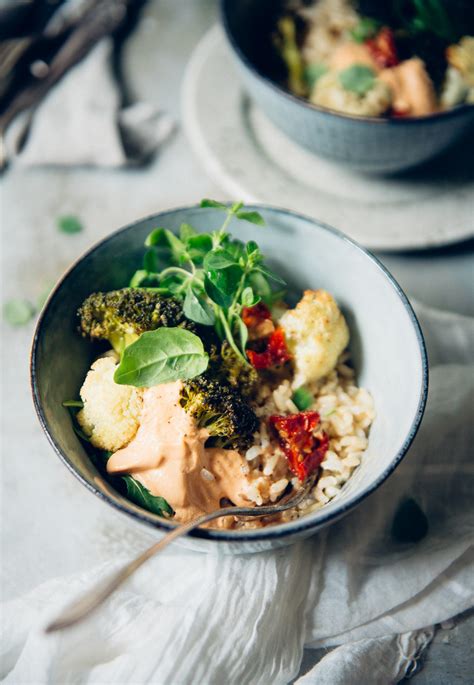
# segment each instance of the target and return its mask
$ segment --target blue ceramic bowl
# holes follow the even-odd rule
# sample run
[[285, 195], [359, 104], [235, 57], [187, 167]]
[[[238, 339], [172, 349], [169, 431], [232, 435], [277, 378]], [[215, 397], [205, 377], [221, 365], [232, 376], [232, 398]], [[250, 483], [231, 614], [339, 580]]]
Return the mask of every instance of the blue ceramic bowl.
[[[351, 511], [388, 477], [406, 453], [417, 431], [425, 405], [427, 389], [427, 363], [422, 334], [409, 302], [393, 278], [373, 256], [342, 234], [309, 218], [271, 207], [258, 207], [269, 226], [263, 230], [241, 221], [235, 229], [243, 240], [256, 239], [275, 268], [297, 293], [307, 288], [324, 288], [333, 294], [345, 313], [351, 330], [351, 348], [359, 383], [373, 394], [377, 415], [369, 437], [369, 447], [361, 464], [338, 497], [320, 510], [293, 522], [252, 531], [197, 530], [185, 542], [196, 549], [205, 550], [216, 544], [225, 552], [253, 552], [287, 544], [311, 534]], [[176, 231], [184, 221], [205, 232], [218, 227], [220, 218], [214, 210], [189, 207], [164, 212], [139, 221], [111, 235], [94, 246], [71, 267], [55, 287], [38, 322], [32, 346], [31, 379], [34, 402], [40, 422], [57, 455], [86, 488], [132, 521], [161, 530], [170, 529], [173, 524], [134, 505], [113, 488], [96, 469], [73, 429], [69, 413], [61, 404], [66, 399], [76, 397], [92, 360], [91, 345], [77, 334], [76, 309], [91, 291], [123, 287], [142, 262], [144, 239], [155, 226], [164, 226]]]
[[463, 136], [474, 133], [474, 105], [464, 105], [442, 112], [422, 117], [392, 118], [358, 117], [343, 114], [314, 105], [301, 98], [296, 97], [279, 85], [284, 79], [284, 67], [275, 54], [271, 39], [277, 16], [283, 4], [282, 0], [221, 0], [222, 21], [246, 90], [273, 123], [292, 139], [306, 149], [332, 160], [365, 172], [378, 173], [393, 173], [419, 165], [446, 150]]

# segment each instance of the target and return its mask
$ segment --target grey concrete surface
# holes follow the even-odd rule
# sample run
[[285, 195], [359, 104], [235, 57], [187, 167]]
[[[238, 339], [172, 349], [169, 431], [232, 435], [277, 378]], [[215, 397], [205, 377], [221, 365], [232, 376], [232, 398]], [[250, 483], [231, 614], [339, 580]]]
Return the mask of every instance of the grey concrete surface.
[[[18, 596], [47, 579], [84, 569], [122, 550], [140, 550], [150, 537], [117, 521], [117, 515], [92, 496], [61, 465], [46, 442], [34, 415], [28, 384], [28, 353], [34, 322], [24, 328], [13, 330], [1, 323], [1, 382], [2, 498], [1, 589], [3, 601]], [[195, 202], [205, 196], [223, 198], [223, 194], [205, 175], [198, 160], [194, 158], [179, 126], [177, 132], [161, 151], [152, 166], [144, 170], [110, 171], [87, 169], [53, 170], [11, 168], [1, 181], [1, 300], [16, 296], [36, 299], [76, 256], [108, 232], [136, 218], [168, 207]], [[198, 39], [217, 17], [214, 0], [163, 0], [151, 2], [140, 28], [127, 48], [127, 71], [137, 95], [158, 104], [179, 119], [179, 87], [184, 67]], [[472, 291], [474, 268], [474, 243], [444, 250], [408, 255], [380, 255], [409, 294], [428, 304], [474, 315]], [[439, 632], [427, 657], [425, 669], [415, 677], [415, 683], [435, 685], [461, 685], [473, 681], [472, 649], [474, 620], [471, 615], [453, 630]], [[58, 233], [55, 223], [57, 216], [67, 213], [79, 215], [85, 224], [85, 232], [71, 236]], [[322, 654], [308, 650], [301, 672], [305, 672]]]

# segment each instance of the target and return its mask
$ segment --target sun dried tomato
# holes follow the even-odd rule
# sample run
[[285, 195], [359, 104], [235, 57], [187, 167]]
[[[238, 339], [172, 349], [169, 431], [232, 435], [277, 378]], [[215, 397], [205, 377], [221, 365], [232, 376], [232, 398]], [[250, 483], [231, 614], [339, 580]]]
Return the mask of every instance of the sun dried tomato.
[[265, 342], [266, 346], [264, 350], [260, 352], [253, 350], [247, 350], [247, 355], [251, 364], [258, 370], [266, 369], [272, 367], [282, 364], [288, 361], [291, 357], [287, 347], [283, 329], [278, 328], [269, 335]]
[[242, 310], [242, 319], [248, 328], [252, 328], [256, 326], [263, 321], [271, 318], [271, 313], [267, 306], [262, 302], [260, 302], [255, 305], [251, 307], [244, 307]]
[[318, 469], [328, 449], [329, 441], [327, 434], [323, 431], [315, 435], [315, 432], [320, 424], [320, 417], [318, 413], [313, 411], [306, 411], [286, 416], [274, 415], [269, 418], [269, 424], [277, 434], [280, 445], [287, 458], [291, 470], [301, 482]]
[[393, 31], [387, 27], [382, 27], [378, 33], [374, 38], [366, 40], [365, 43], [378, 65], [382, 68], [387, 68], [395, 66], [399, 63]]

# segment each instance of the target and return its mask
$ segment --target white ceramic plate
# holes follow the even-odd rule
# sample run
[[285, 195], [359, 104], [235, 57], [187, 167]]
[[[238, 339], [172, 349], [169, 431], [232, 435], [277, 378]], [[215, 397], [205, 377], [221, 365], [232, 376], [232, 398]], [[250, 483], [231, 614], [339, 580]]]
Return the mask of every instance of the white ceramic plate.
[[292, 142], [253, 105], [242, 90], [232, 56], [220, 27], [214, 27], [204, 37], [195, 50], [188, 66], [183, 85], [182, 102], [182, 118], [190, 143], [211, 177], [232, 197], [248, 202], [259, 202], [273, 204], [310, 215], [339, 229], [369, 248], [389, 251], [426, 248], [444, 245], [474, 237], [474, 141], [461, 146], [425, 169], [396, 177], [373, 177], [354, 172], [309, 153]]

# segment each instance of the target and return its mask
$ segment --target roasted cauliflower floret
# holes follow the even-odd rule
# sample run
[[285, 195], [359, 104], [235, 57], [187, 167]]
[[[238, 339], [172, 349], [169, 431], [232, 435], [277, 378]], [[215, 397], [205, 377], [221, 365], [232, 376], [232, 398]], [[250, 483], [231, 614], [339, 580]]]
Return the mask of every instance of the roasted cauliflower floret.
[[464, 36], [459, 42], [458, 44], [449, 46], [446, 52], [447, 59], [450, 65], [459, 71], [465, 81], [470, 87], [474, 87], [474, 36]]
[[295, 388], [317, 380], [328, 374], [336, 365], [338, 358], [349, 342], [349, 331], [345, 320], [334, 298], [327, 292], [323, 290], [307, 290], [296, 307], [284, 313], [280, 320], [280, 324], [285, 332], [287, 344], [293, 358], [295, 372], [293, 384]]
[[91, 444], [95, 447], [104, 450], [114, 452], [128, 444], [137, 431], [142, 404], [142, 391], [132, 386], [115, 384], [113, 377], [116, 367], [115, 357], [107, 356], [97, 359], [91, 366], [80, 392], [84, 407], [77, 415], [77, 421], [85, 433], [89, 436]]

